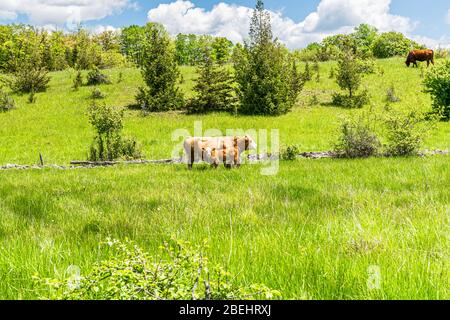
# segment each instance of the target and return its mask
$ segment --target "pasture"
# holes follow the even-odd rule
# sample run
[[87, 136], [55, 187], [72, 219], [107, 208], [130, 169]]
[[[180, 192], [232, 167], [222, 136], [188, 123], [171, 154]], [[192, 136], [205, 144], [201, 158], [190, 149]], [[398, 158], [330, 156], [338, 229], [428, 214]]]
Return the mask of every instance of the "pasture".
[[[208, 255], [212, 261], [223, 265], [237, 275], [237, 281], [262, 283], [281, 292], [284, 299], [450, 299], [448, 234], [450, 201], [450, 162], [447, 155], [421, 158], [373, 158], [362, 160], [301, 160], [281, 163], [279, 175], [268, 177], [262, 176], [258, 165], [245, 166], [238, 170], [212, 170], [202, 165], [189, 173], [184, 166], [124, 166], [109, 168], [67, 170], [0, 171], [0, 299], [32, 299], [41, 296], [32, 280], [33, 274], [49, 277], [62, 276], [69, 265], [78, 265], [84, 273], [97, 261], [104, 258], [97, 245], [107, 237], [132, 239], [153, 253], [170, 236], [196, 243], [209, 239]], [[334, 63], [320, 63], [321, 78], [307, 83], [294, 110], [282, 117], [247, 117], [222, 114], [191, 116], [176, 112], [143, 116], [139, 110], [127, 107], [124, 132], [141, 142], [147, 159], [169, 158], [174, 145], [171, 138], [173, 130], [184, 128], [193, 131], [194, 121], [202, 121], [204, 129], [279, 129], [283, 145], [299, 144], [302, 151], [329, 151], [336, 138], [340, 117], [369, 110], [382, 114], [387, 90], [393, 84], [401, 102], [392, 104], [392, 108], [429, 110], [432, 99], [423, 91], [420, 69], [407, 69], [402, 58], [376, 61], [385, 74], [373, 74], [364, 78], [363, 85], [371, 93], [371, 105], [361, 110], [348, 110], [330, 106], [331, 92], [339, 90], [334, 80], [327, 77]], [[86, 113], [92, 88], [83, 86], [78, 92], [71, 89], [75, 71], [53, 72], [49, 91], [38, 94], [36, 104], [27, 104], [27, 96], [14, 96], [18, 108], [0, 115], [0, 164], [36, 164], [42, 153], [45, 163], [66, 165], [72, 160], [85, 160], [93, 135]], [[136, 88], [143, 82], [137, 69], [114, 69], [105, 71], [114, 83], [98, 87], [106, 94], [105, 103], [125, 107], [133, 105]], [[425, 142], [424, 149], [450, 149], [450, 124], [441, 122]], [[182, 89], [190, 96], [195, 74], [194, 68], [184, 67]], [[382, 278], [378, 289], [368, 286], [372, 270], [378, 270]], [[309, 102], [315, 94], [319, 102], [313, 106]], [[121, 72], [124, 81], [117, 83]]]

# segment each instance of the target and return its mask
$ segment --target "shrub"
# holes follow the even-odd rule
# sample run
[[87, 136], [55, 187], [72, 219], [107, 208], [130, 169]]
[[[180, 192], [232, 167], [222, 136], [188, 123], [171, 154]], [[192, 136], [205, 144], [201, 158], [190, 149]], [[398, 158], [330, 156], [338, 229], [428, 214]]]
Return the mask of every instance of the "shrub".
[[310, 99], [308, 103], [309, 106], [315, 106], [319, 104], [319, 100], [316, 94], [314, 94]]
[[311, 81], [312, 79], [312, 78], [309, 62], [307, 61], [305, 65], [305, 69], [303, 75], [303, 80], [306, 81]]
[[440, 115], [442, 119], [447, 121], [450, 120], [450, 60], [440, 63], [427, 73], [424, 82], [426, 88], [426, 92], [430, 93], [432, 97], [433, 101], [433, 112]]
[[106, 243], [102, 244], [101, 248], [107, 247], [110, 258], [95, 264], [90, 272], [83, 276], [77, 274], [67, 275], [66, 279], [43, 279], [37, 276], [33, 277], [39, 285], [50, 294], [42, 299], [69, 300], [218, 300], [267, 299], [280, 296], [279, 292], [262, 285], [254, 284], [240, 286], [235, 282], [236, 277], [226, 271], [220, 266], [211, 265], [210, 261], [203, 253], [203, 247], [194, 248], [187, 242], [172, 240], [165, 244], [159, 257], [153, 257], [129, 240], [123, 242], [107, 239]]
[[340, 128], [340, 136], [338, 141], [334, 146], [334, 151], [337, 157], [346, 158], [364, 158], [377, 155], [381, 145], [373, 129], [373, 119], [366, 115], [364, 115], [350, 119], [344, 119]]
[[313, 65], [313, 69], [316, 74], [316, 82], [320, 82], [320, 67], [318, 61], [315, 61]]
[[94, 104], [89, 109], [89, 121], [96, 131], [96, 135], [90, 147], [89, 160], [92, 161], [111, 161], [123, 158], [129, 160], [142, 158], [142, 154], [139, 145], [132, 139], [127, 139], [122, 137], [121, 132], [123, 128], [123, 110], [103, 105], [98, 105]]
[[45, 68], [26, 63], [25, 63], [18, 66], [17, 70], [13, 74], [13, 78], [10, 84], [11, 89], [15, 92], [23, 93], [40, 92], [44, 92], [48, 88], [48, 84], [51, 78], [48, 76], [48, 72]]
[[110, 81], [108, 76], [102, 73], [98, 67], [93, 67], [93, 69], [88, 73], [87, 80], [87, 85], [90, 86], [98, 85], [103, 84], [111, 84], [111, 81]]
[[335, 77], [335, 70], [333, 66], [330, 70], [329, 77], [329, 79], [334, 79]]
[[91, 99], [103, 99], [105, 98], [105, 94], [98, 88], [94, 88], [91, 94]]
[[300, 153], [300, 147], [297, 145], [292, 145], [285, 148], [281, 151], [281, 158], [286, 161], [291, 161], [296, 160], [298, 156]]
[[5, 112], [15, 108], [15, 102], [13, 98], [8, 94], [0, 88], [0, 112]]
[[391, 156], [406, 156], [417, 155], [422, 145], [424, 139], [428, 133], [434, 126], [434, 121], [426, 121], [424, 114], [415, 111], [411, 111], [406, 114], [399, 112], [395, 112], [391, 110], [386, 114], [384, 121], [387, 131], [387, 142], [385, 148], [386, 155]]
[[204, 51], [204, 55], [202, 61], [200, 61], [197, 72], [199, 76], [194, 87], [195, 97], [189, 101], [187, 108], [189, 113], [203, 113], [215, 111], [230, 111], [234, 109], [235, 102], [235, 98], [233, 94], [233, 79], [229, 71], [217, 63], [213, 61], [210, 49], [206, 48]]
[[78, 90], [79, 88], [79, 87], [83, 85], [83, 79], [81, 71], [79, 70], [76, 75], [73, 82], [73, 86], [74, 90]]
[[143, 42], [142, 61], [142, 75], [146, 86], [140, 88], [136, 97], [137, 103], [141, 106], [144, 111], [157, 112], [181, 109], [184, 105], [184, 98], [177, 85], [180, 74], [174, 48], [169, 35], [162, 25], [153, 23], [148, 23], [145, 28], [145, 41]]
[[363, 90], [360, 94], [356, 95], [353, 95], [352, 97], [338, 93], [333, 93], [332, 96], [332, 103], [333, 105], [351, 109], [356, 108], [362, 108], [363, 106], [368, 104], [370, 100], [370, 96], [367, 90]]
[[391, 103], [395, 103], [401, 101], [400, 98], [397, 97], [394, 85], [391, 85], [388, 89], [386, 93], [386, 99], [385, 97], [386, 102]]

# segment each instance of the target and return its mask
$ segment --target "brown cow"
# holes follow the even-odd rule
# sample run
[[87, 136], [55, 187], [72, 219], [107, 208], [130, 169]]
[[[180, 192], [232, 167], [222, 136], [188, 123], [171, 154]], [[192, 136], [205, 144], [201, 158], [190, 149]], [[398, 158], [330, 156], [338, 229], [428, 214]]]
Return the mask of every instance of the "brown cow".
[[411, 63], [418, 68], [417, 61], [423, 62], [421, 61], [427, 61], [427, 67], [429, 67], [430, 63], [431, 62], [434, 66], [434, 51], [432, 50], [413, 50], [412, 52], [411, 50], [407, 58], [406, 63], [407, 67], [409, 67]]

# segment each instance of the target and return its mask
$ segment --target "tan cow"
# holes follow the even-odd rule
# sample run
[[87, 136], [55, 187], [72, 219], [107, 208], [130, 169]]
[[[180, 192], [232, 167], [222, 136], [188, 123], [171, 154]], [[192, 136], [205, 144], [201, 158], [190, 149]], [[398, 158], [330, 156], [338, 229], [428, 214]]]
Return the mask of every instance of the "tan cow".
[[231, 156], [235, 165], [239, 165], [241, 154], [248, 150], [256, 150], [257, 146], [253, 139], [248, 136], [243, 137], [192, 137], [185, 140], [184, 145], [185, 152], [187, 156], [188, 168], [191, 169], [194, 163], [201, 161], [207, 162], [216, 167], [224, 160], [228, 163], [230, 162], [229, 157]]

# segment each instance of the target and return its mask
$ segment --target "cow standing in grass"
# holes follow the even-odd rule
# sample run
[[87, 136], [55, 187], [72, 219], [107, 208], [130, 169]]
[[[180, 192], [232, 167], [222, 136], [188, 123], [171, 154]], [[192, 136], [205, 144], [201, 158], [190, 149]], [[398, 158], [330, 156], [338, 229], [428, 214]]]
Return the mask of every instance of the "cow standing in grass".
[[224, 163], [226, 167], [239, 166], [240, 164], [240, 158], [242, 153], [248, 150], [256, 150], [257, 146], [253, 139], [248, 136], [243, 137], [219, 137], [215, 138], [211, 137], [194, 137], [186, 139], [184, 143], [184, 147], [187, 158], [188, 169], [192, 169], [193, 163], [201, 161], [209, 163], [214, 167], [218, 167], [220, 163]]
[[406, 62], [407, 67], [409, 67], [411, 63], [416, 67], [418, 67], [417, 62], [418, 61], [422, 62], [425, 61], [427, 62], [427, 67], [429, 67], [430, 63], [431, 62], [434, 66], [434, 51], [432, 50], [412, 50], [408, 55]]

